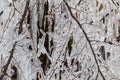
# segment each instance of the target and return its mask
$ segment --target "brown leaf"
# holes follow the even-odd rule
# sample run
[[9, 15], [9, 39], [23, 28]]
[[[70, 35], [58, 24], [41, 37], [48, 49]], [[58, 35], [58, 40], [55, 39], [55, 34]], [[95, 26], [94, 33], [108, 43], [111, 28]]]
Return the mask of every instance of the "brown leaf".
[[101, 2], [99, 9], [100, 12], [103, 8], [103, 4]]
[[75, 14], [77, 19], [81, 18], [80, 17], [80, 15], [77, 11]]
[[98, 6], [99, 2], [98, 4], [98, 0], [96, 0], [96, 6]]

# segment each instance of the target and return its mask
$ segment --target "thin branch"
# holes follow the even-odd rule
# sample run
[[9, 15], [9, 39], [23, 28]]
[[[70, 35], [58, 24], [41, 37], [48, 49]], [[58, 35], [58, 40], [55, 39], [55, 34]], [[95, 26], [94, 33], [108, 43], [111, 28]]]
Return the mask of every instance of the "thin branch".
[[98, 69], [98, 73], [99, 71], [103, 79], [104, 80], [105, 80], [105, 77], [103, 75], [101, 70], [100, 69], [96, 56], [93, 48], [91, 43], [90, 42], [89, 38], [86, 33], [79, 21], [76, 19], [71, 10], [67, 2], [65, 1], [67, 0], [63, 0], [63, 1], [65, 4], [72, 18], [76, 21], [83, 33], [89, 45], [94, 57], [94, 59], [96, 63]]
[[3, 66], [3, 72], [2, 70], [3, 74], [1, 75], [0, 76], [0, 80], [2, 80], [3, 79], [6, 74], [7, 76], [7, 71], [11, 61], [13, 57], [13, 55], [15, 48], [17, 42], [16, 41], [13, 45], [13, 47], [11, 51], [10, 50], [10, 55], [8, 60], [5, 66]]
[[80, 5], [80, 3], [84, 0], [78, 0], [80, 1], [76, 4], [79, 5]]
[[2, 40], [7, 29], [8, 28], [11, 21], [15, 14], [15, 10], [14, 8], [12, 16], [9, 16], [12, 14], [10, 13], [8, 18], [6, 22], [5, 23], [3, 30], [2, 37], [0, 41], [1, 43], [2, 41]]
[[115, 0], [111, 0], [111, 1], [119, 13], [120, 13], [119, 8], [118, 10], [119, 5], [117, 8], [117, 4], [113, 1]]
[[19, 29], [18, 34], [21, 34], [22, 30], [22, 26], [26, 15], [28, 10], [29, 10], [28, 7], [29, 9], [30, 0], [27, 0], [25, 7], [24, 12], [22, 16], [22, 18], [19, 23], [21, 23], [19, 25]]
[[95, 43], [101, 43], [110, 45], [118, 47], [120, 47], [120, 45], [115, 43], [113, 43], [109, 41], [104, 41], [94, 40], [90, 40], [90, 42]]

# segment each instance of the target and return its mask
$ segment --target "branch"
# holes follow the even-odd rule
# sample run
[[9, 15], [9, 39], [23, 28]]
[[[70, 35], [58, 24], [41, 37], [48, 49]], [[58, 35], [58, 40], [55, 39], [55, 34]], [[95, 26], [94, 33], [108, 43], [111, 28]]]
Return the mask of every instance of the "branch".
[[13, 57], [13, 55], [15, 48], [17, 42], [16, 41], [13, 45], [13, 47], [11, 51], [10, 50], [10, 55], [8, 60], [6, 64], [5, 66], [4, 64], [3, 71], [2, 70], [3, 74], [1, 75], [0, 76], [0, 80], [2, 80], [7, 73], [6, 74], [9, 64], [10, 66], [10, 63]]
[[90, 40], [90, 42], [101, 43], [111, 45], [118, 47], [120, 47], [120, 45], [109, 41], [104, 41], [94, 40]]
[[[111, 0], [111, 1], [116, 8], [119, 13], [120, 13], [120, 12], [118, 8], [119, 7], [119, 3], [117, 1], [117, 5], [114, 1], [115, 0]], [[118, 7], [117, 8], [117, 6], [118, 6]]]
[[22, 18], [19, 23], [20, 23], [19, 28], [18, 34], [21, 34], [22, 30], [22, 28], [23, 22], [27, 13], [29, 6], [30, 0], [27, 0], [25, 7], [24, 12], [22, 16]]
[[98, 73], [99, 71], [103, 79], [104, 80], [105, 80], [105, 77], [103, 75], [101, 70], [100, 69], [96, 56], [93, 48], [91, 43], [90, 42], [89, 38], [86, 33], [79, 21], [75, 18], [67, 2], [65, 1], [67, 0], [63, 0], [63, 1], [65, 4], [72, 18], [76, 21], [83, 33], [89, 45], [94, 57], [94, 59], [96, 63], [98, 69]]

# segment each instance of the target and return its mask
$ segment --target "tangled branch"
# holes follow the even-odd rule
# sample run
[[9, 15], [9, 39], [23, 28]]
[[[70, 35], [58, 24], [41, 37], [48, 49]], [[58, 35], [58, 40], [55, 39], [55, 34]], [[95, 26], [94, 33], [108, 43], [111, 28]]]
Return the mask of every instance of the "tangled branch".
[[100, 71], [100, 69], [96, 56], [94, 50], [90, 41], [85, 31], [80, 23], [75, 17], [72, 12], [67, 2], [65, 1], [67, 0], [63, 0], [63, 1], [65, 4], [72, 18], [76, 21], [79, 26], [79, 27], [82, 31], [88, 43], [93, 54], [94, 59], [96, 63], [98, 71], [101, 75], [103, 79], [104, 80], [105, 80], [104, 74], [103, 76], [101, 69]]

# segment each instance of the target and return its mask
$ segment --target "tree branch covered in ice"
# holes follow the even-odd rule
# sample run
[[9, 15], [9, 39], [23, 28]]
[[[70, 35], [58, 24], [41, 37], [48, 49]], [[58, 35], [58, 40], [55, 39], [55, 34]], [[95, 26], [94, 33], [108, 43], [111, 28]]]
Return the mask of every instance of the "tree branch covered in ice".
[[1, 5], [0, 6], [0, 80], [58, 80], [114, 80], [119, 80], [120, 78], [119, 66], [120, 54], [119, 55], [120, 49], [120, 9], [120, 0], [104, 0], [106, 1], [98, 0], [0, 0]]

